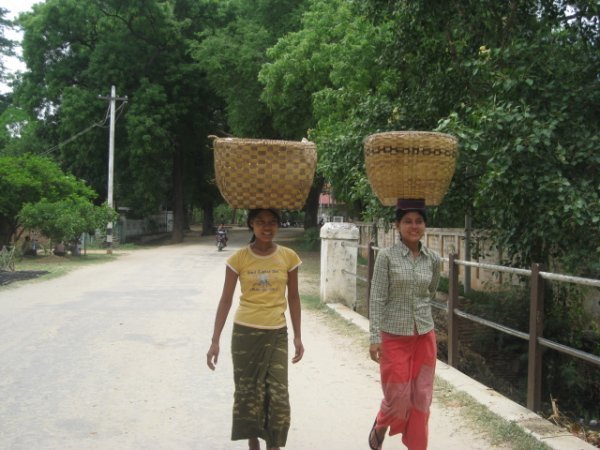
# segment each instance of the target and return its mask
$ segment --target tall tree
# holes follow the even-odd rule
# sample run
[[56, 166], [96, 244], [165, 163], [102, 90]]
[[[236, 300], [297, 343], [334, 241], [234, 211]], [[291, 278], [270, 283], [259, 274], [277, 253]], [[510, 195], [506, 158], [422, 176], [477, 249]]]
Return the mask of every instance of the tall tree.
[[213, 27], [204, 31], [196, 45], [193, 54], [199, 65], [205, 69], [211, 88], [222, 97], [225, 103], [225, 110], [228, 129], [220, 132], [229, 132], [239, 137], [256, 138], [291, 138], [291, 136], [280, 135], [273, 127], [270, 111], [261, 100], [262, 87], [257, 78], [262, 65], [267, 61], [266, 51], [283, 35], [298, 28], [305, 1], [288, 0], [234, 0], [229, 2], [217, 2], [218, 7]]
[[355, 121], [352, 112], [362, 103], [376, 104], [389, 88], [384, 81], [390, 77], [387, 73], [373, 69], [373, 65], [382, 51], [387, 31], [384, 27], [376, 27], [363, 16], [359, 15], [351, 3], [343, 0], [325, 1], [313, 0], [303, 18], [303, 28], [282, 38], [268, 53], [271, 61], [263, 66], [259, 77], [265, 86], [263, 97], [273, 112], [275, 126], [284, 133], [300, 135], [309, 131], [319, 150], [319, 173], [332, 184], [336, 197], [357, 207], [359, 213], [363, 210], [368, 191], [368, 185], [365, 180], [361, 144], [366, 132], [374, 126], [366, 113]]
[[[455, 220], [470, 212], [477, 226], [492, 229], [495, 244], [502, 245], [510, 262], [526, 264], [533, 260], [559, 265], [580, 260], [572, 269], [583, 274], [597, 271], [598, 253], [590, 253], [587, 244], [573, 242], [572, 236], [599, 230], [598, 172], [598, 84], [597, 80], [598, 16], [591, 2], [479, 2], [405, 1], [329, 2], [314, 0], [299, 32], [284, 38], [270, 52], [274, 60], [262, 70], [262, 79], [267, 83], [264, 96], [272, 107], [279, 127], [294, 127], [294, 107], [298, 108], [301, 126], [315, 123], [311, 135], [320, 147], [320, 169], [331, 182], [339, 199], [357, 202], [366, 213], [383, 214], [369, 189], [362, 163], [362, 138], [373, 132], [398, 129], [437, 130], [453, 132], [461, 138], [461, 156], [451, 189], [439, 210]], [[576, 218], [565, 228], [565, 217]]]
[[582, 275], [596, 277], [600, 274], [600, 249], [582, 242], [579, 236], [586, 235], [590, 242], [600, 242], [600, 157], [599, 153], [600, 89], [597, 80], [597, 70], [590, 64], [598, 49], [577, 37], [572, 29], [564, 28], [547, 32], [541, 31], [512, 41], [510, 47], [482, 49], [480, 60], [471, 68], [489, 79], [488, 90], [476, 104], [460, 107], [442, 124], [442, 128], [459, 135], [464, 142], [463, 166], [470, 165], [471, 173], [479, 175], [471, 180], [474, 195], [469, 200], [491, 232], [495, 242], [518, 264], [525, 265], [535, 260], [553, 269], [575, 271]]
[[8, 20], [6, 17], [8, 10], [4, 8], [0, 7], [0, 82], [3, 82], [5, 79], [5, 70], [4, 57], [9, 56], [14, 56], [14, 52], [15, 42], [8, 38], [7, 38], [5, 33], [7, 29], [11, 28], [13, 25], [12, 21]]
[[[231, 134], [239, 137], [254, 138], [287, 139], [299, 140], [306, 135], [307, 130], [296, 129], [292, 130], [276, 126], [273, 122], [273, 115], [270, 109], [261, 98], [263, 87], [257, 78], [262, 66], [268, 61], [267, 50], [286, 34], [299, 28], [301, 15], [305, 8], [307, 1], [279, 0], [234, 0], [229, 2], [216, 2], [218, 6], [212, 28], [205, 31], [195, 45], [193, 54], [199, 65], [205, 69], [210, 86], [224, 101], [225, 127], [215, 130], [218, 135]], [[317, 221], [318, 197], [323, 181], [317, 176], [305, 208], [305, 226], [316, 226]], [[305, 118], [298, 117], [300, 122]]]
[[[205, 143], [214, 115], [215, 97], [208, 92], [204, 73], [191, 59], [188, 51], [189, 41], [209, 21], [210, 11], [192, 0], [164, 1], [159, 0], [124, 2], [113, 0], [102, 1], [48, 0], [35, 6], [33, 12], [20, 17], [25, 31], [23, 43], [25, 59], [29, 70], [24, 76], [18, 95], [19, 102], [44, 121], [44, 130], [52, 142], [65, 144], [59, 146], [59, 159], [64, 167], [89, 181], [102, 196], [106, 195], [108, 135], [105, 122], [107, 104], [98, 99], [98, 95], [106, 95], [112, 85], [117, 85], [117, 95], [127, 95], [128, 101], [124, 114], [120, 111], [116, 132], [115, 175], [115, 199], [118, 204], [133, 207], [140, 215], [161, 207], [175, 210], [173, 240], [179, 242], [183, 237], [186, 208], [200, 202], [199, 189], [213, 189], [205, 180], [210, 178], [211, 168]], [[73, 141], [64, 143], [84, 130], [89, 130]]]

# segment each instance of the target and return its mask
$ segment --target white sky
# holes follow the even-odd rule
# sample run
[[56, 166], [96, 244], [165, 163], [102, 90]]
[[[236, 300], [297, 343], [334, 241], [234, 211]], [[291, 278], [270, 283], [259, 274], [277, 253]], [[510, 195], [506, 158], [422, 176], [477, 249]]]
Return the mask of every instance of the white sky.
[[[5, 18], [10, 19], [17, 17], [19, 13], [31, 10], [33, 4], [42, 3], [44, 0], [0, 0], [0, 7], [9, 10]], [[26, 67], [18, 58], [7, 58], [3, 57], [4, 64], [6, 68], [6, 73], [14, 73], [18, 71], [24, 71]], [[21, 30], [5, 30], [5, 37], [11, 39], [20, 43], [22, 36]], [[4, 93], [10, 90], [10, 88], [0, 82], [0, 93]], [[18, 46], [16, 49], [17, 54], [20, 55], [20, 49]]]

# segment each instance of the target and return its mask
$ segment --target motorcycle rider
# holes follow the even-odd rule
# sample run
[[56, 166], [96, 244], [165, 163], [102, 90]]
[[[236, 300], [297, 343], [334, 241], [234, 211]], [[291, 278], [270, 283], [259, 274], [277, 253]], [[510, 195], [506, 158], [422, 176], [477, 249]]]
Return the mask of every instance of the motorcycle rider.
[[216, 236], [217, 244], [221, 239], [223, 243], [223, 247], [226, 247], [228, 239], [227, 235], [227, 231], [223, 222], [221, 222], [218, 227]]

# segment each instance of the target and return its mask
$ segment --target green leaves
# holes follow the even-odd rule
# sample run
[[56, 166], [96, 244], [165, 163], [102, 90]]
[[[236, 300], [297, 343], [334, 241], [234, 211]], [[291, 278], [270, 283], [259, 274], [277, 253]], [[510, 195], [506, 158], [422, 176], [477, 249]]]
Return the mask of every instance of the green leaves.
[[56, 164], [49, 159], [30, 155], [19, 157], [0, 157], [0, 214], [8, 217], [15, 216], [25, 203], [36, 202], [43, 197], [51, 199], [58, 199], [66, 195], [75, 194], [91, 200], [95, 195], [92, 190], [82, 182], [69, 175], [65, 175]]
[[[8, 236], [0, 236], [7, 243], [22, 219], [36, 217], [41, 221], [46, 215], [50, 209], [45, 207], [38, 213], [33, 212], [34, 205], [41, 201], [50, 204], [63, 202], [76, 202], [81, 213], [87, 218], [96, 216], [92, 201], [96, 195], [84, 182], [62, 172], [58, 165], [47, 158], [29, 155], [18, 157], [0, 156], [0, 230], [8, 230]], [[29, 212], [23, 216], [19, 216], [26, 205]], [[35, 226], [41, 228], [43, 224], [38, 221]]]
[[[298, 2], [287, 0], [265, 0], [258, 2], [234, 1], [220, 5], [221, 14], [229, 19], [225, 24], [200, 34], [198, 41], [192, 44], [192, 55], [202, 69], [206, 70], [208, 80], [213, 90], [225, 101], [228, 126], [235, 136], [264, 138], [269, 137], [278, 137], [277, 131], [273, 129], [270, 111], [261, 100], [262, 86], [258, 80], [260, 69], [267, 61], [267, 49], [275, 44], [283, 34], [294, 30], [299, 24], [299, 14], [302, 10], [304, 2]], [[288, 130], [279, 131], [279, 136], [286, 138], [299, 138], [290, 134]], [[299, 121], [305, 121], [301, 113], [297, 115]], [[297, 104], [290, 103], [289, 107], [296, 108]]]
[[[211, 155], [207, 145], [207, 135], [216, 133], [212, 127], [220, 120], [221, 101], [209, 89], [204, 69], [191, 58], [191, 44], [213, 21], [217, 3], [210, 1], [178, 0], [174, 2], [161, 0], [124, 2], [116, 0], [97, 1], [47, 0], [22, 17], [25, 32], [24, 57], [28, 67], [15, 97], [19, 105], [40, 122], [39, 135], [48, 142], [44, 147], [29, 150], [39, 152], [68, 141], [52, 154], [66, 170], [88, 181], [104, 198], [107, 194], [108, 140], [107, 101], [97, 96], [106, 96], [112, 84], [116, 86], [118, 96], [128, 96], [126, 108], [119, 100], [116, 123], [114, 194], [117, 204], [130, 206], [140, 214], [162, 208], [177, 209], [177, 218], [183, 217], [185, 206], [201, 203], [199, 191], [212, 176]], [[215, 196], [214, 190], [206, 189], [206, 196]], [[99, 125], [80, 135], [93, 124]]]
[[[527, 266], [533, 260], [581, 273], [596, 273], [600, 254], [589, 241], [599, 242], [600, 92], [597, 75], [598, 40], [596, 15], [589, 1], [569, 3], [572, 18], [567, 20], [565, 2], [500, 2], [467, 0], [463, 2], [310, 0], [304, 1], [185, 0], [141, 2], [48, 0], [22, 19], [26, 30], [25, 55], [30, 72], [25, 76], [18, 97], [30, 117], [44, 117], [42, 135], [54, 145], [103, 117], [106, 105], [93, 98], [114, 83], [130, 98], [125, 118], [117, 126], [117, 199], [151, 208], [171, 202], [176, 159], [184, 152], [186, 196], [203, 203], [215, 196], [210, 156], [204, 136], [212, 134], [299, 139], [306, 136], [318, 144], [320, 174], [330, 183], [337, 199], [347, 204], [351, 215], [373, 218], [390, 214], [372, 195], [364, 169], [362, 141], [370, 133], [389, 130], [438, 130], [459, 136], [460, 152], [456, 173], [443, 203], [435, 210], [436, 225], [460, 225], [468, 213], [477, 228], [488, 228], [510, 262]], [[105, 187], [106, 133], [96, 129], [77, 143], [61, 148], [62, 164], [92, 183], [101, 193]]]
[[52, 202], [45, 198], [36, 203], [29, 203], [24, 206], [19, 215], [22, 225], [29, 229], [37, 229], [44, 235], [56, 242], [64, 241], [69, 242], [76, 241], [82, 233], [93, 233], [116, 219], [119, 214], [107, 205], [95, 206], [86, 198], [76, 195], [72, 195], [67, 198]]
[[555, 4], [542, 5], [540, 9], [529, 3], [476, 2], [437, 4], [433, 14], [427, 2], [324, 2], [314, 0], [304, 17], [302, 29], [281, 39], [268, 53], [272, 61], [262, 67], [260, 78], [265, 85], [263, 97], [272, 110], [277, 128], [298, 135], [307, 127], [319, 147], [319, 170], [331, 184], [336, 197], [367, 217], [386, 214], [370, 192], [363, 168], [362, 141], [369, 133], [393, 129], [433, 130], [452, 133], [459, 137], [461, 148], [457, 171], [443, 205], [436, 209], [436, 216], [454, 225], [461, 224], [465, 213], [472, 216], [476, 227], [492, 229], [493, 237], [511, 263], [525, 265], [533, 261], [559, 265], [565, 263], [567, 254], [577, 254], [582, 263], [568, 267], [574, 271], [589, 271], [589, 260], [600, 257], [574, 236], [590, 235], [599, 242], [597, 219], [599, 212], [599, 119], [596, 105], [600, 103], [594, 49], [576, 28], [565, 27], [564, 15]]
[[5, 72], [5, 68], [2, 56], [14, 56], [14, 50], [15, 42], [10, 39], [6, 37], [5, 32], [9, 29], [13, 27], [13, 23], [9, 20], [5, 18], [5, 14], [9, 11], [0, 7], [0, 81], [4, 81]]

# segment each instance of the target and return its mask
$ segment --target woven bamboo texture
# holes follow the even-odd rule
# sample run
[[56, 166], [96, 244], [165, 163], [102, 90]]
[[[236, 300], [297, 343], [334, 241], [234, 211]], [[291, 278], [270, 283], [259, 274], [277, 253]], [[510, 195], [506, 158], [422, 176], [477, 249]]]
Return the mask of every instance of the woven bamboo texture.
[[217, 184], [223, 197], [232, 208], [271, 208], [297, 210], [303, 208], [313, 180], [317, 160], [316, 147], [314, 143], [307, 141], [298, 142], [294, 141], [248, 139], [234, 138], [216, 138], [213, 142], [215, 171]]
[[447, 191], [455, 170], [458, 153], [458, 140], [453, 136], [441, 133], [416, 131], [393, 131], [369, 135], [364, 142], [365, 164], [368, 178], [374, 192], [384, 206], [394, 206], [399, 198], [412, 198], [425, 200], [426, 205], [439, 205]]

